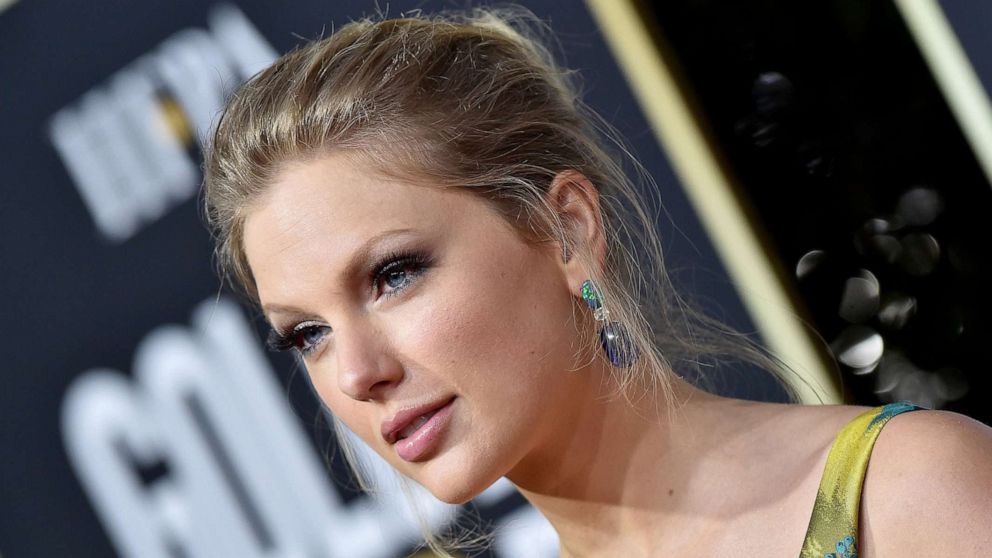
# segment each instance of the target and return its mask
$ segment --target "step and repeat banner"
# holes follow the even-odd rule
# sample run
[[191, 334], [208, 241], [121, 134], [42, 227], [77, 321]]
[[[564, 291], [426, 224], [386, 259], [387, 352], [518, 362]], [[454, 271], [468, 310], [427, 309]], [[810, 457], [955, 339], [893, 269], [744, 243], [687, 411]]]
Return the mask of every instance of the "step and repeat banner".
[[[419, 531], [393, 473], [373, 455], [363, 455], [383, 488], [374, 498], [356, 491], [336, 450], [328, 420], [293, 359], [263, 352], [257, 313], [221, 288], [214, 272], [211, 241], [200, 217], [201, 145], [225, 98], [242, 82], [302, 40], [322, 36], [344, 21], [376, 12], [374, 2], [182, 1], [14, 2], [0, 12], [0, 312], [0, 374], [0, 554], [6, 558], [35, 557], [390, 557], [407, 555], [415, 549]], [[658, 182], [670, 217], [660, 224], [676, 280], [739, 329], [753, 330], [586, 8], [574, 0], [522, 2], [557, 31], [566, 64], [583, 72], [589, 102], [621, 131]], [[454, 521], [488, 525], [495, 531], [488, 555], [550, 557], [558, 551], [554, 533], [504, 480], [463, 509], [447, 506], [414, 489], [422, 515], [437, 528]], [[782, 396], [765, 378], [747, 376], [722, 383], [726, 393], [771, 398]], [[450, 7], [449, 2], [380, 2], [391, 17], [405, 9]]]

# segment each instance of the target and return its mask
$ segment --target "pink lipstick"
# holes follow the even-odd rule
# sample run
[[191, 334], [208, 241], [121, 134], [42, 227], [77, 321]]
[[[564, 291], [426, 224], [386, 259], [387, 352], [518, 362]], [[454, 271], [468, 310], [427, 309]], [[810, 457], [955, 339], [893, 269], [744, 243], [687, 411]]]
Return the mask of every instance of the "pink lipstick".
[[451, 419], [454, 397], [399, 411], [392, 419], [383, 422], [381, 429], [383, 438], [394, 447], [399, 457], [406, 461], [413, 462], [425, 459], [440, 443], [440, 439]]

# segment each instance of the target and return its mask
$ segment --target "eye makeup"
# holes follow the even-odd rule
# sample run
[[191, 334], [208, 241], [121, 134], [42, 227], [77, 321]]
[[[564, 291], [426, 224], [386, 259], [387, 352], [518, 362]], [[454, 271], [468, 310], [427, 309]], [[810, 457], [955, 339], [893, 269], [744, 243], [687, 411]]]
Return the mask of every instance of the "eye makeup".
[[[420, 250], [409, 250], [388, 253], [376, 260], [367, 273], [367, 281], [373, 300], [389, 298], [398, 294], [416, 283], [433, 264], [434, 260], [427, 252]], [[293, 325], [287, 333], [275, 327], [269, 333], [266, 344], [270, 350], [279, 351], [297, 350], [303, 357], [311, 354], [331, 331], [331, 327], [319, 320], [306, 320]]]
[[283, 333], [274, 328], [269, 333], [266, 344], [269, 349], [275, 351], [284, 351], [295, 349], [305, 356], [311, 353], [331, 330], [329, 326], [317, 321], [309, 320], [295, 324], [289, 333]]
[[370, 268], [369, 281], [374, 297], [390, 298], [415, 283], [433, 264], [433, 260], [428, 253], [418, 250], [391, 252], [382, 257]]

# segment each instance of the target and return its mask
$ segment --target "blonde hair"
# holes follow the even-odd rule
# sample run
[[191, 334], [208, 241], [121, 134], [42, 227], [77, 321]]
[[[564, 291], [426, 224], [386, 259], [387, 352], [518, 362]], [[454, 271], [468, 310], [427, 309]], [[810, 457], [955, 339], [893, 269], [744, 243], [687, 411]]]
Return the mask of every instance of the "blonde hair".
[[[524, 237], [539, 242], [558, 241], [566, 254], [571, 252], [564, 226], [544, 196], [554, 177], [565, 171], [576, 171], [587, 177], [599, 192], [607, 253], [604, 268], [589, 270], [603, 292], [612, 318], [624, 324], [641, 356], [630, 368], [610, 367], [621, 393], [629, 398], [670, 396], [671, 375], [730, 359], [754, 364], [782, 378], [788, 369], [749, 338], [690, 308], [676, 292], [666, 272], [654, 218], [660, 207], [656, 187], [609, 126], [579, 99], [575, 73], [559, 67], [540, 37], [547, 31], [534, 16], [523, 10], [479, 10], [386, 20], [364, 19], [347, 24], [328, 37], [296, 48], [242, 86], [231, 98], [219, 122], [205, 165], [205, 212], [217, 240], [217, 259], [223, 271], [254, 298], [258, 297], [242, 245], [243, 221], [253, 202], [263, 194], [282, 165], [335, 152], [348, 152], [382, 173], [444, 187], [470, 190], [498, 210]], [[588, 358], [603, 358], [592, 324], [580, 339]], [[625, 161], [643, 186], [643, 199], [620, 161]]]

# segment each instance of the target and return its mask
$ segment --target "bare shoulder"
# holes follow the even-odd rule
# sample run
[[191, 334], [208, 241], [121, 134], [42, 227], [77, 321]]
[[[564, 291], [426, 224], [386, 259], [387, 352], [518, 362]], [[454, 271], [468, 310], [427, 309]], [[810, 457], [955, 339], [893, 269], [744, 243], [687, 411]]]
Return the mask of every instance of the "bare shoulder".
[[992, 551], [992, 429], [963, 415], [942, 411], [917, 411], [896, 416], [882, 429], [873, 449], [865, 479], [861, 505], [861, 557], [910, 555], [919, 556], [988, 556]]
[[[871, 407], [850, 405], [811, 405], [777, 404], [767, 406], [774, 415], [774, 428], [779, 431], [776, 438], [783, 440], [791, 440], [807, 445], [812, 449], [822, 453], [821, 457], [825, 462], [826, 454], [839, 431], [853, 419], [871, 409]], [[804, 436], [794, 436], [798, 432], [802, 432]]]

